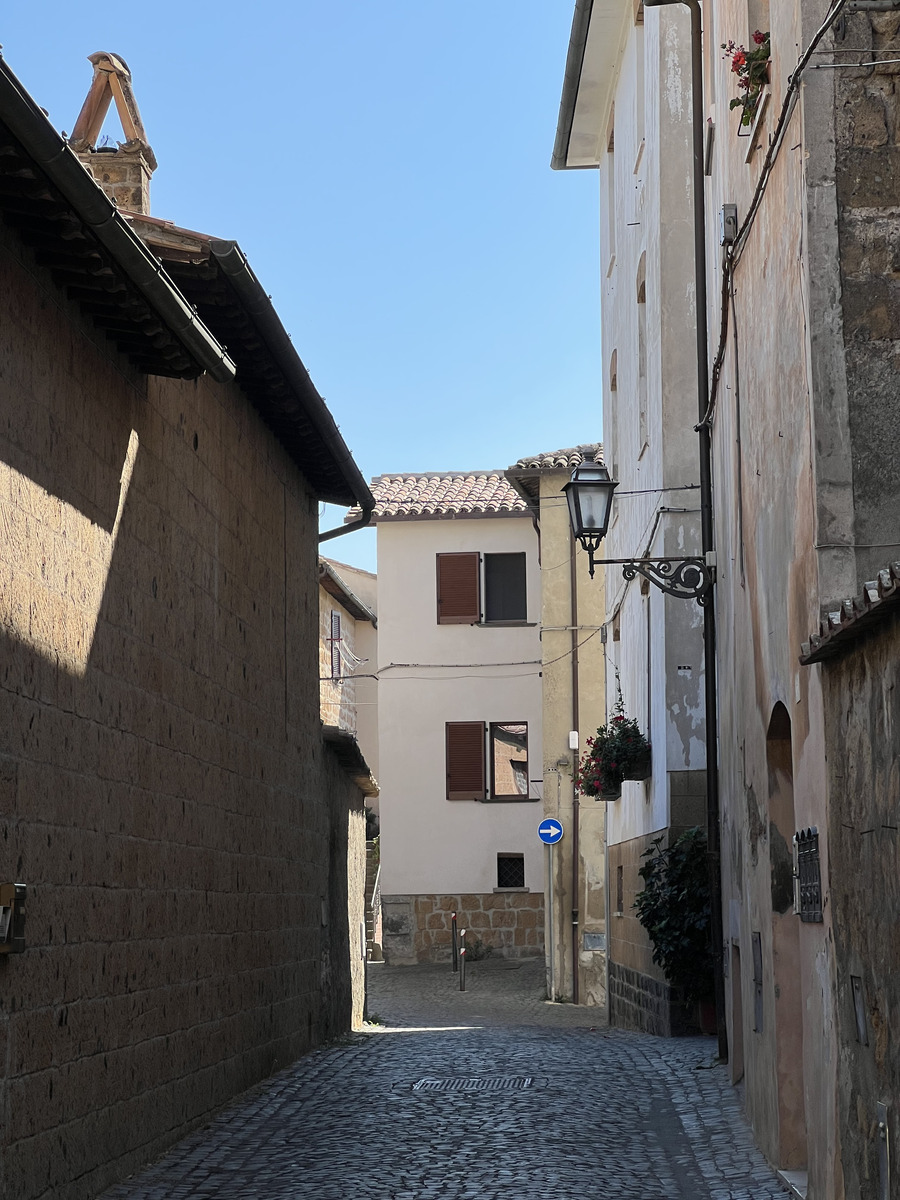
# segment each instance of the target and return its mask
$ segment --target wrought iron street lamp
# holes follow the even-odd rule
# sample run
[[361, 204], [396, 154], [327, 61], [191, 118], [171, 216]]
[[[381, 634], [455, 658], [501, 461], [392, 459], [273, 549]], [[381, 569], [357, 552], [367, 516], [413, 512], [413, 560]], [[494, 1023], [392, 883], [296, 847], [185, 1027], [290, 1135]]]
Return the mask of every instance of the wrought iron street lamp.
[[629, 580], [640, 574], [666, 593], [682, 599], [695, 599], [702, 607], [709, 598], [714, 577], [714, 554], [677, 558], [601, 559], [595, 556], [608, 529], [613, 497], [618, 481], [613, 481], [602, 463], [590, 462], [576, 467], [569, 482], [563, 489], [566, 495], [573, 534], [588, 553], [590, 574], [593, 579], [596, 564], [622, 564], [624, 579]]

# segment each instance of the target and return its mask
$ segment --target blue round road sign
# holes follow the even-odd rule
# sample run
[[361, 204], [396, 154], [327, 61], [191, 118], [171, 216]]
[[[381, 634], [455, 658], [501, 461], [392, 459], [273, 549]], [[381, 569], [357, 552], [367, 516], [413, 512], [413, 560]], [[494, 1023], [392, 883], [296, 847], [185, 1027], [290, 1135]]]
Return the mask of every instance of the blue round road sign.
[[560, 822], [554, 819], [547, 818], [542, 821], [538, 829], [538, 836], [542, 842], [549, 845], [553, 845], [562, 839], [563, 835], [563, 828]]

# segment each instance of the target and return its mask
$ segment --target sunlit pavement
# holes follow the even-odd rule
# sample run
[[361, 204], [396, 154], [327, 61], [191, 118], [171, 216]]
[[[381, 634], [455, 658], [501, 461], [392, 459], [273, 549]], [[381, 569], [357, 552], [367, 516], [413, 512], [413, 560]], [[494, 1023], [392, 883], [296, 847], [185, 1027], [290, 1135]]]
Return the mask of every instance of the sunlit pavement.
[[489, 961], [470, 965], [465, 994], [448, 967], [393, 968], [373, 964], [369, 971], [369, 1013], [380, 1022], [302, 1060], [249, 1093], [143, 1173], [104, 1193], [104, 1200], [178, 1200], [189, 1197], [343, 1200], [722, 1200], [784, 1200], [785, 1194], [754, 1143], [724, 1069], [714, 1064], [715, 1040], [704, 1038], [670, 1040], [606, 1029], [599, 1011], [543, 1001], [543, 963]]

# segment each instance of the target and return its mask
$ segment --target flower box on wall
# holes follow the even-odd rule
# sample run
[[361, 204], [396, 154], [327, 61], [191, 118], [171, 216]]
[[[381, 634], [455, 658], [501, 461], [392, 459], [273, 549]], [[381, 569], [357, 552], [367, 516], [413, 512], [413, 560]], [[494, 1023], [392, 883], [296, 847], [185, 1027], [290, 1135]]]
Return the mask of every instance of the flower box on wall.
[[652, 773], [652, 763], [651, 748], [648, 743], [643, 754], [625, 768], [623, 772], [623, 779], [630, 781], [642, 781], [651, 777]]

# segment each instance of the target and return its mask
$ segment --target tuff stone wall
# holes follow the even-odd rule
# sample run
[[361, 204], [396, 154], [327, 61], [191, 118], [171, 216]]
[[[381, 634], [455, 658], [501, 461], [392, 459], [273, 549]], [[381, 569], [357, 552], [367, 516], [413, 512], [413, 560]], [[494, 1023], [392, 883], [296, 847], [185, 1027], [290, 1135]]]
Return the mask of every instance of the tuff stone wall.
[[316, 504], [304, 481], [236, 385], [142, 378], [83, 320], [43, 270], [0, 228], [0, 702], [0, 881], [28, 884], [27, 950], [0, 958], [0, 1194], [20, 1200], [79, 1200], [90, 1198], [155, 1155], [246, 1087], [349, 1025], [352, 1005], [347, 905], [348, 843], [362, 843], [360, 804], [320, 741], [317, 676]]
[[693, 1006], [684, 1006], [676, 992], [670, 985], [615, 962], [610, 962], [608, 969], [608, 984], [610, 1023], [616, 1027], [636, 1030], [664, 1037], [693, 1035], [700, 1031]]
[[384, 953], [386, 961], [396, 963], [419, 961], [447, 961], [451, 955], [451, 913], [457, 912], [458, 928], [467, 930], [469, 945], [477, 938], [501, 958], [533, 957], [543, 954], [544, 938], [544, 896], [540, 893], [510, 890], [483, 894], [388, 896], [382, 898]]
[[840, 251], [841, 297], [853, 471], [853, 496], [857, 561], [857, 589], [882, 567], [900, 524], [900, 473], [894, 448], [900, 436], [900, 418], [895, 400], [900, 346], [900, 252], [897, 241], [897, 201], [900, 182], [900, 12], [865, 12], [848, 14], [834, 48], [857, 47], [863, 52], [838, 56], [846, 61], [882, 60], [877, 67], [835, 70], [835, 173]]
[[[886, 1195], [895, 1200], [900, 1194], [896, 1172], [889, 1193], [880, 1191], [877, 1103], [887, 1102], [887, 1139], [892, 1146], [900, 1145], [900, 1114], [897, 1103], [897, 1081], [900, 1076], [900, 1047], [892, 1033], [900, 1019], [900, 945], [896, 936], [900, 915], [900, 878], [897, 871], [897, 752], [900, 723], [900, 616], [894, 616], [848, 652], [821, 665], [826, 728], [832, 753], [828, 754], [830, 805], [827, 838], [829, 891], [823, 901], [832, 908], [836, 973], [835, 1013], [838, 1029], [837, 1085], [840, 1150], [846, 1195], [866, 1200]], [[856, 1004], [861, 1008], [862, 1032], [857, 1029]]]

